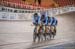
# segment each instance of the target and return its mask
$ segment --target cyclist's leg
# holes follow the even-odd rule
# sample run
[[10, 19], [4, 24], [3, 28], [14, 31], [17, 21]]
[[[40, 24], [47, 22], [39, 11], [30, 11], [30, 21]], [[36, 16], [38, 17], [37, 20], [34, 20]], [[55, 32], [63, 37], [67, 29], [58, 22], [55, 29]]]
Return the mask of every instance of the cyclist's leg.
[[33, 42], [35, 42], [37, 37], [36, 32], [36, 24], [34, 28], [33, 38]]
[[56, 27], [56, 26], [54, 26], [54, 31], [56, 36], [56, 30], [57, 32]]
[[37, 27], [37, 31], [38, 41], [39, 42], [41, 38], [40, 30], [38, 29], [40, 29], [40, 25], [38, 23]]

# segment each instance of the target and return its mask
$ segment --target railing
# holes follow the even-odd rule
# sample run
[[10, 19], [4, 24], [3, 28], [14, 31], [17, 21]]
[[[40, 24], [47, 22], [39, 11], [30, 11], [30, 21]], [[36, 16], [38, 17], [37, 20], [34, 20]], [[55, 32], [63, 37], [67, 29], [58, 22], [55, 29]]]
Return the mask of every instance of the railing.
[[[32, 20], [33, 13], [37, 12], [38, 13], [40, 14], [40, 12], [44, 11], [48, 14], [47, 15], [51, 16], [55, 16], [56, 15], [65, 13], [75, 11], [75, 7], [71, 5], [69, 6], [62, 7], [56, 8], [47, 9], [41, 10], [31, 10], [19, 9], [12, 8], [0, 6], [0, 20]], [[4, 7], [4, 11], [3, 9]]]
[[66, 12], [75, 11], [74, 8], [75, 10], [75, 6], [71, 5], [67, 6], [55, 8], [45, 9], [36, 10], [33, 10], [21, 9], [12, 8], [3, 6], [0, 6], [0, 12], [7, 12], [20, 13], [32, 13], [45, 11], [55, 12], [56, 11], [62, 13]]

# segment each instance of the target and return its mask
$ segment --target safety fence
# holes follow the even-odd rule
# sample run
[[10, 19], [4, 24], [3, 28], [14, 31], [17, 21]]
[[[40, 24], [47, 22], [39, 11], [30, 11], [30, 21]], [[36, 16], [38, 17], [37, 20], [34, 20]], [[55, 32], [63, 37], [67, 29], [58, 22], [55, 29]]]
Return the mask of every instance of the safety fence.
[[37, 12], [38, 14], [39, 12], [39, 16], [41, 12], [45, 11], [46, 12], [48, 16], [55, 16], [56, 15], [65, 13], [75, 11], [75, 7], [71, 5], [71, 6], [60, 7], [56, 8], [45, 9], [41, 10], [43, 9], [39, 10], [31, 10], [19, 9], [12, 8], [1, 6], [0, 7], [0, 20], [32, 20], [33, 13]]

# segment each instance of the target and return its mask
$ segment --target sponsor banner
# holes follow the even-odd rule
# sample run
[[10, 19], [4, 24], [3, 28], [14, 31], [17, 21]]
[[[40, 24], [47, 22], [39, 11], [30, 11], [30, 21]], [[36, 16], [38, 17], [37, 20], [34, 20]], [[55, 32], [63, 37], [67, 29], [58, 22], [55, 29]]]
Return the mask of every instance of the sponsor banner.
[[0, 12], [0, 20], [31, 20], [32, 18], [32, 14], [34, 13], [12, 13], [4, 12]]
[[[22, 12], [20, 8], [19, 10], [17, 9], [17, 11], [20, 11], [23, 13], [15, 12], [13, 12], [15, 9], [16, 11], [16, 9], [6, 8], [12, 10], [12, 12], [11, 12], [7, 12], [6, 9], [4, 13], [4, 11], [0, 11], [0, 20], [32, 20], [33, 13], [37, 12], [37, 14], [38, 12], [41, 17], [40, 12], [44, 12], [41, 10], [24, 10], [25, 11], [27, 12], [23, 12], [23, 9], [22, 8]], [[58, 7], [60, 8], [55, 8], [47, 9], [43, 10], [45, 11], [47, 15], [51, 17], [56, 15], [65, 13], [75, 11], [75, 7]]]

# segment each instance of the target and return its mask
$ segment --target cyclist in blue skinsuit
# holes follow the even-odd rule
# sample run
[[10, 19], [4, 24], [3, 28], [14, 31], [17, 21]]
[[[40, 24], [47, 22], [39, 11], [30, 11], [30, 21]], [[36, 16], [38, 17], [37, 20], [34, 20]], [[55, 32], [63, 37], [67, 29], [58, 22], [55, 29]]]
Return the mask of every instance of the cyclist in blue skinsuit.
[[47, 25], [51, 26], [53, 19], [52, 18], [48, 16]]
[[48, 18], [44, 15], [41, 16], [41, 21], [42, 25], [47, 25], [47, 22]]
[[43, 25], [47, 25], [48, 16], [47, 15], [47, 11], [43, 11], [39, 14], [41, 14], [41, 22]]
[[49, 17], [48, 15], [48, 20], [47, 24], [51, 26], [57, 26], [58, 21], [57, 20], [57, 19], [53, 17]]
[[56, 18], [54, 17], [52, 17], [53, 21], [52, 22], [51, 27], [54, 28], [55, 35], [56, 35], [56, 31], [57, 31], [56, 27], [58, 22]]
[[41, 15], [41, 24], [43, 27], [44, 32], [45, 30], [47, 25], [47, 21], [48, 19], [46, 15]]
[[35, 42], [35, 41], [38, 36], [38, 40], [40, 36], [39, 37], [39, 32], [38, 32], [40, 25], [40, 15], [39, 17], [38, 13], [34, 13], [33, 18], [33, 24], [35, 25], [33, 37], [33, 41]]
[[56, 27], [58, 22], [56, 18], [54, 17], [49, 17], [48, 15], [48, 23], [47, 23], [50, 27], [53, 35], [53, 39], [56, 34]]
[[34, 32], [35, 32], [39, 29], [40, 25], [40, 15], [39, 17], [38, 13], [34, 13], [33, 20], [33, 24], [35, 25]]
[[53, 21], [52, 24], [53, 26], [57, 26], [57, 24], [58, 22], [56, 18], [52, 17]]
[[33, 23], [35, 26], [40, 25], [40, 17], [36, 12], [33, 17]]

